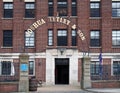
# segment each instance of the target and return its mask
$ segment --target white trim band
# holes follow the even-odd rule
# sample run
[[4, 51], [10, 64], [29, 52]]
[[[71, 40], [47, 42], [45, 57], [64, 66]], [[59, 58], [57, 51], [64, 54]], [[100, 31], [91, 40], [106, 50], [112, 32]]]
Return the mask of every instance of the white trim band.
[[24, 2], [35, 2], [35, 0], [24, 0]]
[[13, 0], [3, 0], [3, 2], [13, 2]]
[[111, 0], [114, 1], [120, 1], [120, 0]]
[[89, 0], [92, 1], [101, 1], [99, 0]]

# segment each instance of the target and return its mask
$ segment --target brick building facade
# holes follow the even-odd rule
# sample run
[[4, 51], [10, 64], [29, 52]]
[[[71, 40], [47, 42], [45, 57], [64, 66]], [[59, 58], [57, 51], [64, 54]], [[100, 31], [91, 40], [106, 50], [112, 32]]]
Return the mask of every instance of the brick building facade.
[[[0, 12], [1, 10], [0, 17], [0, 56], [0, 90], [7, 91], [18, 91], [19, 72], [20, 68], [19, 67], [19, 56], [21, 53], [25, 53], [29, 55], [29, 73], [30, 77], [35, 76], [38, 80], [42, 80], [44, 85], [68, 84], [69, 85], [80, 85], [82, 78], [82, 58], [85, 56], [89, 56], [91, 59], [90, 65], [91, 64], [90, 70], [91, 76], [91, 81], [92, 87], [98, 87], [96, 88], [105, 87], [120, 87], [120, 55], [120, 0], [0, 0]], [[99, 60], [99, 54], [102, 54], [101, 58], [102, 58], [101, 64]]]

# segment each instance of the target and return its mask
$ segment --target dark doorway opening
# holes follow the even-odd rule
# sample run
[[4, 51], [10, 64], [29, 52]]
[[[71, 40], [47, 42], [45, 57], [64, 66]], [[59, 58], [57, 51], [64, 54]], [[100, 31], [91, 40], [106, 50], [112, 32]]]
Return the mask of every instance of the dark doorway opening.
[[69, 59], [67, 58], [62, 59], [64, 58], [56, 58], [55, 61], [55, 84], [69, 84]]

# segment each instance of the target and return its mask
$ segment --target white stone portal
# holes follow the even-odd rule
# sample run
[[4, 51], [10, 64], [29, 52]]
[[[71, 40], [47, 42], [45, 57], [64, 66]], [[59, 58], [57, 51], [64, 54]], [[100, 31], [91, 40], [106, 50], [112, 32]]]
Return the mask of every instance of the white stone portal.
[[69, 85], [76, 85], [74, 86], [80, 85], [78, 81], [78, 50], [76, 49], [68, 49], [64, 50], [64, 51], [61, 55], [60, 50], [56, 49], [47, 49], [46, 52], [46, 85], [55, 85], [55, 58], [69, 58]]

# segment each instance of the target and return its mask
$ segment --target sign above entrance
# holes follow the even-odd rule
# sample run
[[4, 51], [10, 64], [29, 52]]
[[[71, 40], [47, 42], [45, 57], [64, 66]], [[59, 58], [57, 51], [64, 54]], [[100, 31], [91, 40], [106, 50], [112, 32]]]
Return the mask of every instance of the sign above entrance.
[[27, 33], [30, 37], [32, 33], [32, 32], [36, 30], [38, 27], [43, 25], [49, 22], [54, 22], [55, 23], [56, 22], [64, 24], [68, 26], [68, 25], [71, 26], [72, 29], [77, 29], [78, 30], [77, 33], [81, 39], [82, 41], [86, 39], [84, 34], [83, 33], [76, 25], [77, 24], [72, 23], [70, 20], [60, 17], [48, 17], [46, 21], [44, 18], [42, 18], [34, 22], [27, 30]]

